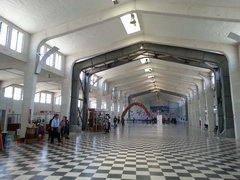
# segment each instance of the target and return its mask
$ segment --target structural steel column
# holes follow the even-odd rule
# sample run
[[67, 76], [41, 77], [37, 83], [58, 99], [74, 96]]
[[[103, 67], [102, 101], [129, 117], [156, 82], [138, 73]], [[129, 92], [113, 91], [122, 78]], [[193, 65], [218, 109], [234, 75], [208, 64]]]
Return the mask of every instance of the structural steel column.
[[72, 80], [72, 91], [71, 96], [70, 113], [70, 124], [72, 129], [76, 128], [76, 127], [78, 124], [78, 102], [80, 90], [80, 77], [79, 79], [80, 72], [76, 65], [75, 67], [74, 65], [73, 69]]
[[90, 86], [90, 76], [86, 75], [84, 79], [84, 83], [83, 98], [83, 117], [82, 126], [82, 130], [86, 130], [87, 126], [88, 114], [89, 96]]
[[[220, 73], [222, 86], [222, 103], [224, 118], [224, 135], [228, 137], [234, 137], [234, 128], [233, 111], [232, 106], [231, 95], [229, 71], [228, 61], [222, 61], [221, 64], [220, 69]], [[238, 120], [237, 118], [236, 120]], [[221, 131], [220, 132], [221, 134]]]
[[103, 81], [100, 80], [99, 83], [99, 85], [97, 89], [96, 105], [97, 110], [98, 109], [101, 109], [102, 102], [102, 98], [103, 94], [102, 89]]
[[214, 91], [211, 87], [211, 83], [209, 79], [207, 80], [206, 81], [206, 94], [207, 100], [206, 98], [207, 102], [207, 109], [208, 125], [208, 131], [210, 132], [214, 132], [215, 126], [215, 122], [214, 113], [213, 108], [214, 110]]
[[200, 106], [201, 122], [201, 127], [202, 131], [204, 129], [204, 125], [206, 122], [206, 116], [205, 112], [206, 108], [206, 95], [204, 87], [204, 80], [202, 80], [200, 87]]

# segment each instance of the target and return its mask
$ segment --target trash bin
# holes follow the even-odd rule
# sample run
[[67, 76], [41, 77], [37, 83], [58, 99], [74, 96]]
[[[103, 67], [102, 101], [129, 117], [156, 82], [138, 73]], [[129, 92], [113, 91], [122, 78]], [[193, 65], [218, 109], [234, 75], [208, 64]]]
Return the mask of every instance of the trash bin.
[[10, 149], [11, 147], [12, 137], [9, 135], [5, 135], [4, 146], [5, 149]]

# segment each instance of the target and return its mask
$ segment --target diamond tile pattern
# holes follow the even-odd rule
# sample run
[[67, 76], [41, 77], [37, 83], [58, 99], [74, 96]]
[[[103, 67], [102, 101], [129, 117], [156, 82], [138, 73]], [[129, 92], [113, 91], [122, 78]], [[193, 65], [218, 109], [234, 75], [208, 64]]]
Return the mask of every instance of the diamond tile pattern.
[[124, 127], [120, 127], [111, 130], [110, 134], [85, 132], [72, 135], [70, 140], [66, 140], [63, 144], [51, 144], [46, 141], [41, 143], [32, 145], [22, 144], [14, 145], [10, 150], [0, 153], [0, 179], [29, 180], [41, 180], [45, 179], [54, 180], [71, 180], [75, 179], [84, 180], [136, 180], [217, 180], [235, 180], [240, 179], [240, 146], [234, 139], [220, 139], [216, 137], [209, 137], [200, 131], [194, 130], [183, 125], [168, 125], [162, 126], [156, 125], [131, 124]]

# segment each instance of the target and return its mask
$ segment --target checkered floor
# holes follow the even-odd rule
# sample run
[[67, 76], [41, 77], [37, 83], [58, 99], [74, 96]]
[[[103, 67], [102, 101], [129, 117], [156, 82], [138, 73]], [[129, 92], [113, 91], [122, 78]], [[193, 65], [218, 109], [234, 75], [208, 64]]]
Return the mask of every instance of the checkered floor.
[[172, 180], [214, 180], [227, 179], [231, 180], [240, 179], [240, 145], [233, 140], [210, 137], [196, 130], [192, 130], [182, 125], [168, 125], [162, 126], [154, 125], [132, 124], [124, 127], [120, 127], [111, 130], [110, 134], [85, 132], [77, 135], [73, 135], [70, 140], [66, 140], [62, 145], [51, 144], [46, 141], [39, 144], [29, 145], [23, 144], [15, 146], [10, 150], [0, 154], [0, 179], [30, 180], [35, 180], [48, 179], [53, 180], [57, 179], [102, 180], [132, 179], [143, 180], [159, 180], [163, 179]]

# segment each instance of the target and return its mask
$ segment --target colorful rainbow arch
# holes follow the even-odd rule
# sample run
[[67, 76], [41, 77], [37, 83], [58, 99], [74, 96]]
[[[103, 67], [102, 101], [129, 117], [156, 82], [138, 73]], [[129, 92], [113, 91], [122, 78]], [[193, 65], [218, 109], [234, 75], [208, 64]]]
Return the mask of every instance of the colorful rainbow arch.
[[135, 102], [135, 103], [130, 104], [123, 112], [121, 118], [125, 118], [123, 117], [125, 116], [127, 112], [129, 112], [132, 107], [137, 106], [141, 107], [145, 112], [148, 116], [150, 119], [151, 115], [151, 114], [148, 110], [143, 104]]

